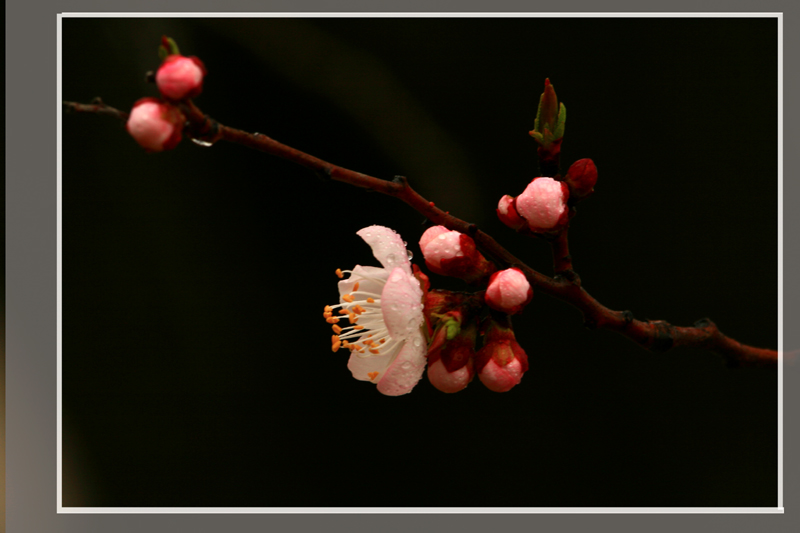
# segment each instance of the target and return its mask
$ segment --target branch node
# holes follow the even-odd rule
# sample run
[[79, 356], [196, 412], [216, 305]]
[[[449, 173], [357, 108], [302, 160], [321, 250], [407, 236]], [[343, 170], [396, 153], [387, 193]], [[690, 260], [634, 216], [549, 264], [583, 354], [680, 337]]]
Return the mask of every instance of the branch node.
[[399, 175], [394, 177], [392, 181], [397, 184], [401, 185], [404, 189], [408, 187], [408, 179], [404, 176], [399, 176]]
[[627, 326], [629, 324], [635, 319], [633, 313], [629, 310], [626, 310], [622, 311], [622, 316]]
[[694, 327], [699, 328], [714, 327], [715, 325], [712, 320], [706, 317], [698, 320], [694, 322]]

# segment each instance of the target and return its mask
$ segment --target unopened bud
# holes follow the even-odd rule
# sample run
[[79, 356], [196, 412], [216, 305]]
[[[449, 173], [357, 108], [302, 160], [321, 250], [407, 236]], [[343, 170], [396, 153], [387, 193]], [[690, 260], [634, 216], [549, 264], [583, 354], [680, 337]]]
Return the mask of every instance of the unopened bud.
[[564, 180], [570, 188], [570, 196], [580, 199], [589, 196], [594, 190], [593, 188], [597, 181], [597, 169], [592, 159], [581, 159], [573, 163], [569, 168]]
[[472, 324], [460, 330], [457, 335], [451, 336], [446, 326], [440, 326], [435, 335], [428, 352], [428, 377], [433, 386], [444, 393], [453, 393], [462, 390], [470, 383], [474, 376], [474, 366], [473, 359], [475, 355], [474, 346], [476, 335], [476, 327]]
[[485, 301], [494, 310], [508, 314], [518, 314], [530, 302], [533, 296], [533, 291], [527, 279], [520, 269], [514, 267], [496, 273], [492, 275], [485, 293]]
[[179, 100], [196, 97], [201, 93], [204, 76], [206, 75], [206, 70], [202, 62], [197, 57], [187, 57], [180, 55], [168, 55], [158, 70], [155, 77], [158, 89], [165, 98], [172, 100]]
[[567, 224], [569, 217], [569, 211], [567, 205], [567, 201], [569, 197], [569, 189], [566, 184], [548, 177], [538, 177], [531, 181], [523, 193], [516, 198], [515, 206], [518, 214], [526, 220], [529, 229], [535, 233], [551, 233], [557, 231]]
[[473, 239], [467, 235], [456, 231], [451, 231], [442, 226], [434, 226], [424, 232], [419, 243], [427, 266], [433, 273], [460, 278], [468, 282], [474, 282], [491, 274], [495, 269], [493, 264], [488, 261], [477, 251]]
[[499, 200], [497, 211], [498, 217], [504, 224], [513, 229], [518, 230], [526, 226], [527, 224], [525, 220], [518, 213], [515, 206], [516, 201], [515, 198], [509, 195], [505, 195]]
[[180, 141], [185, 118], [179, 109], [158, 99], [149, 97], [138, 100], [134, 105], [130, 113], [126, 126], [128, 132], [147, 152], [158, 152], [174, 148]]
[[512, 329], [503, 327], [492, 321], [485, 335], [484, 345], [475, 356], [475, 369], [481, 381], [486, 387], [495, 392], [506, 392], [521, 382], [522, 375], [528, 370], [528, 356], [517, 342]]

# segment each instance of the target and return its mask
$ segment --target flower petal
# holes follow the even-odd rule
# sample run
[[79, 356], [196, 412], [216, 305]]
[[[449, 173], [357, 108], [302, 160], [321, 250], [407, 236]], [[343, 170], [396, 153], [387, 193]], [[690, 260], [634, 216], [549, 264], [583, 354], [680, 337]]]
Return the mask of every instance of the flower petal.
[[342, 295], [351, 293], [356, 282], [359, 282], [359, 291], [374, 293], [380, 295], [383, 289], [383, 284], [388, 276], [389, 271], [383, 268], [357, 265], [353, 269], [351, 276], [338, 282], [339, 293]]
[[426, 347], [421, 331], [417, 328], [417, 332], [406, 341], [394, 360], [389, 366], [378, 383], [378, 391], [385, 395], [392, 396], [402, 395], [410, 392], [421, 378], [426, 366]]
[[422, 291], [417, 280], [411, 275], [406, 273], [400, 266], [391, 271], [381, 296], [381, 307], [384, 321], [389, 333], [394, 339], [401, 340], [406, 339], [419, 330], [423, 322]]
[[356, 233], [372, 248], [373, 254], [378, 261], [390, 271], [397, 267], [402, 267], [406, 273], [411, 274], [411, 269], [405, 244], [400, 235], [390, 228], [374, 225], [360, 230]]
[[[400, 346], [388, 352], [379, 355], [369, 354], [360, 354], [354, 350], [351, 354], [347, 365], [354, 378], [363, 381], [379, 381], [384, 375], [387, 369], [397, 354]], [[379, 373], [373, 377], [368, 374]]]

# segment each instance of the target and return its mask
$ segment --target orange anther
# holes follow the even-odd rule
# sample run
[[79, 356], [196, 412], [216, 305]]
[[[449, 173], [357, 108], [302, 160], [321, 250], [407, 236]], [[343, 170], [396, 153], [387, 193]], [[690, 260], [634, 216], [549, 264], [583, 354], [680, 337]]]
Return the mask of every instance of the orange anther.
[[342, 330], [342, 328], [337, 325], [333, 325], [332, 328], [334, 332], [338, 335]]
[[381, 339], [380, 342], [380, 344], [382, 344], [386, 342], [386, 339]]
[[332, 335], [331, 340], [332, 343], [334, 343], [340, 340], [338, 336], [336, 335]]
[[377, 355], [378, 354], [381, 352], [377, 349], [369, 349], [369, 352]]
[[349, 294], [346, 294], [342, 296], [342, 298], [343, 300], [349, 303], [351, 303], [354, 301], [354, 297], [353, 296]]
[[377, 376], [378, 376], [379, 372], [370, 372], [367, 374], [370, 379], [370, 380], [374, 381]]
[[327, 313], [331, 313], [332, 311], [332, 310], [331, 306], [327, 305], [326, 305], [324, 309], [325, 312]]
[[334, 353], [338, 351], [340, 349], [341, 343], [341, 342], [337, 340], [332, 346], [332, 350]]
[[335, 273], [341, 280], [344, 276], [343, 273], [341, 269], [336, 269]]
[[351, 312], [348, 310], [343, 308], [339, 310], [339, 314], [345, 315], [343, 314], [348, 314]]
[[357, 325], [353, 327], [353, 329], [358, 330], [360, 330], [364, 328], [365, 327], [361, 325]]
[[347, 340], [343, 341], [342, 346], [344, 348], [349, 348], [350, 346], [350, 344]]
[[325, 321], [331, 324], [335, 324], [339, 322], [339, 318], [329, 317]]
[[357, 291], [359, 287], [359, 282], [354, 283], [353, 292]]
[[370, 340], [365, 340], [361, 341], [364, 345], [372, 345], [374, 341]]
[[373, 298], [369, 297], [366, 301], [369, 303], [375, 303], [375, 300]]

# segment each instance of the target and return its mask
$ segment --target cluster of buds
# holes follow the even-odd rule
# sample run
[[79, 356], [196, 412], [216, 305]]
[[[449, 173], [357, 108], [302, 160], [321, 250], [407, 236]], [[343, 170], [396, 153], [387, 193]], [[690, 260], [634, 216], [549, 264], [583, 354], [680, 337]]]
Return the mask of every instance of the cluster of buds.
[[181, 55], [175, 41], [165, 36], [159, 49], [159, 53], [162, 63], [155, 75], [155, 81], [162, 99], [149, 97], [138, 100], [131, 110], [126, 127], [131, 136], [148, 152], [159, 152], [172, 149], [180, 142], [186, 118], [178, 107], [181, 101], [198, 96], [201, 92], [206, 70], [202, 62], [197, 57], [186, 57]]
[[[428, 352], [428, 379], [441, 392], [451, 393], [463, 390], [477, 374], [492, 391], [505, 392], [518, 382], [527, 367], [527, 357], [514, 340], [515, 351], [509, 352], [504, 348], [506, 339], [494, 334], [484, 337], [479, 331], [479, 324], [489, 324], [487, 331], [495, 332], [496, 328], [492, 313], [517, 314], [532, 300], [533, 291], [525, 275], [517, 267], [500, 271], [477, 250], [474, 240], [469, 236], [437, 225], [428, 229], [422, 236], [419, 243], [427, 266], [433, 273], [459, 278], [470, 284], [486, 287], [484, 291], [470, 294], [438, 290], [425, 292], [425, 314], [431, 336]], [[523, 363], [513, 361], [514, 353], [520, 353], [519, 358]], [[516, 382], [507, 377], [501, 380], [506, 374], [515, 376]], [[476, 353], [476, 345], [481, 342], [484, 346]], [[509, 372], [496, 370], [508, 367]], [[511, 332], [509, 325], [505, 331]]]
[[[349, 367], [357, 379], [376, 383], [380, 392], [391, 395], [405, 394], [414, 387], [426, 366], [428, 379], [435, 388], [446, 393], [458, 392], [467, 387], [476, 376], [491, 391], [506, 392], [519, 384], [528, 367], [528, 356], [517, 341], [511, 325], [511, 315], [519, 314], [532, 301], [533, 289], [525, 273], [517, 267], [500, 270], [480, 253], [472, 236], [440, 226], [432, 226], [424, 232], [419, 242], [426, 266], [434, 274], [459, 278], [468, 284], [475, 292], [456, 292], [430, 289], [430, 279], [415, 266], [404, 265], [401, 273], [394, 258], [406, 256], [405, 243], [389, 229], [374, 226], [358, 232], [370, 245], [384, 269], [356, 266], [348, 279], [339, 282], [341, 300], [338, 305], [326, 306], [324, 316], [333, 329], [332, 350], [347, 349], [351, 352]], [[497, 215], [504, 224], [522, 233], [561, 242], [577, 202], [592, 194], [597, 180], [597, 169], [592, 159], [582, 159], [573, 163], [563, 177], [558, 173], [559, 155], [565, 127], [566, 111], [564, 104], [559, 104], [553, 86], [546, 79], [544, 92], [540, 98], [534, 128], [530, 133], [539, 145], [538, 152], [541, 168], [547, 176], [534, 177], [519, 196], [503, 195], [497, 206]], [[427, 344], [427, 351], [420, 344], [415, 324], [420, 324]], [[346, 318], [350, 324], [344, 328], [336, 323]], [[369, 235], [378, 233], [383, 237], [373, 242]]]

